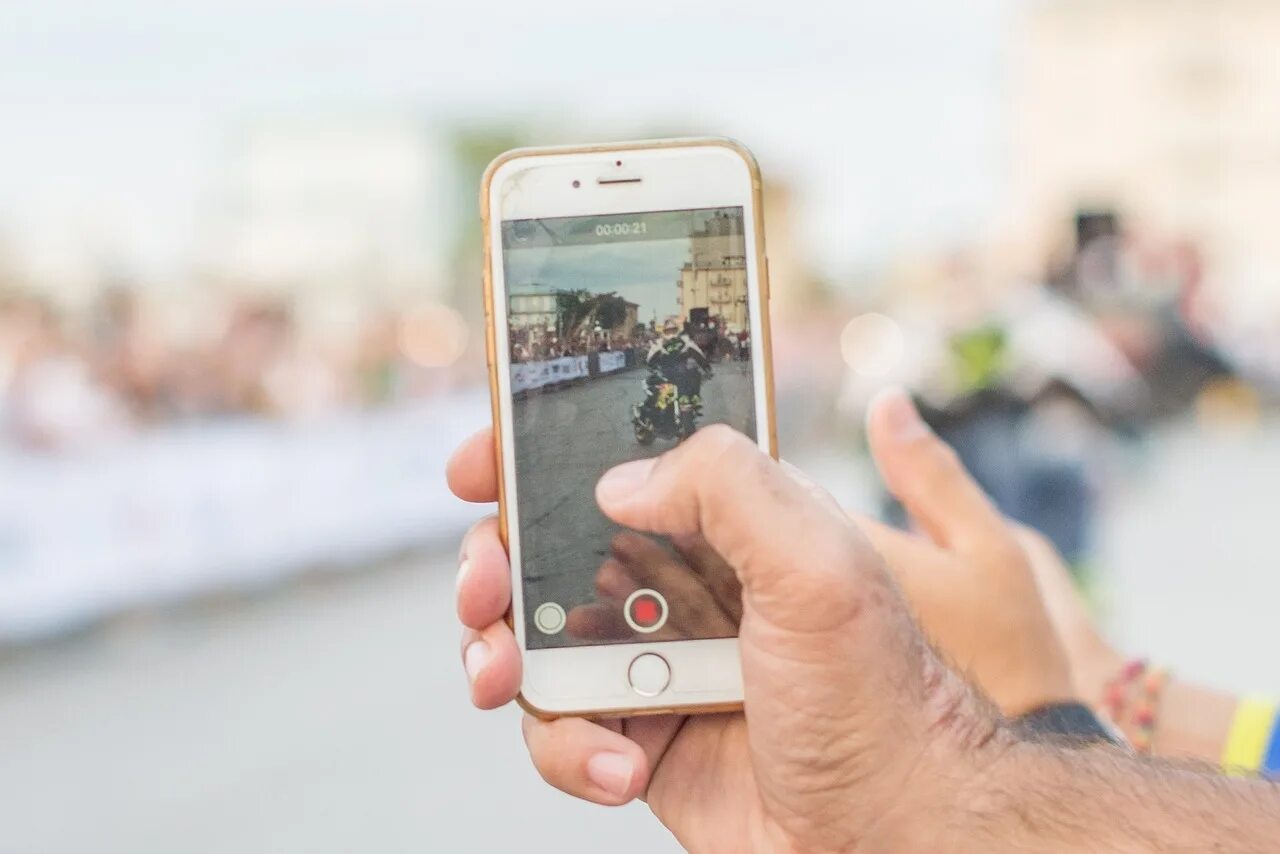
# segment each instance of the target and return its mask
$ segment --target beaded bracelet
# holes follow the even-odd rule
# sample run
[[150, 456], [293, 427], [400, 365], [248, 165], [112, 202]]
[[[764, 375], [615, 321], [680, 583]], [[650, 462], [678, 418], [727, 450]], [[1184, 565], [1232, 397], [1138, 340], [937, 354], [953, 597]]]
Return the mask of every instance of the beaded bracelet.
[[[1150, 753], [1158, 720], [1159, 702], [1168, 679], [1167, 672], [1161, 668], [1151, 668], [1145, 660], [1136, 659], [1126, 662], [1117, 675], [1104, 688], [1103, 705], [1109, 718], [1116, 726], [1123, 727], [1126, 709], [1132, 701], [1130, 744], [1140, 753]], [[1135, 687], [1141, 688], [1136, 700], [1131, 698]]]

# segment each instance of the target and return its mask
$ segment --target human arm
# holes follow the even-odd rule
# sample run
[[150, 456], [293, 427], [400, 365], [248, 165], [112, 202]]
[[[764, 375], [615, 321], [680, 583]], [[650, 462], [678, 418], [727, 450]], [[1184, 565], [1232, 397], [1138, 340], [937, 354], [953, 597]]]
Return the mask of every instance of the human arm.
[[[899, 390], [880, 395], [871, 407], [868, 429], [872, 453], [888, 489], [901, 500], [921, 530], [920, 536], [904, 533], [869, 520], [858, 520], [899, 578], [927, 633], [947, 656], [985, 688], [1007, 714], [1018, 715], [1033, 706], [1064, 699], [1056, 674], [1065, 662], [1070, 673], [1069, 696], [1093, 707], [1100, 716], [1107, 716], [1103, 701], [1107, 685], [1121, 673], [1126, 658], [1103, 636], [1053, 545], [1043, 535], [1001, 517], [950, 449], [921, 422], [913, 422], [911, 401]], [[1159, 698], [1152, 751], [1157, 756], [1218, 763], [1232, 725], [1239, 698], [1174, 677], [1165, 681]], [[1140, 736], [1131, 715], [1116, 722], [1131, 740]], [[1045, 616], [1059, 644], [1047, 643], [1037, 624]], [[895, 419], [907, 423], [906, 434], [894, 427]]]
[[[1072, 667], [1074, 689], [1077, 696], [1103, 713], [1107, 684], [1120, 675], [1127, 658], [1111, 644], [1099, 629], [1071, 579], [1067, 567], [1046, 537], [1030, 529], [1017, 527], [1017, 535], [1043, 596], [1046, 607]], [[1156, 756], [1217, 764], [1221, 761], [1240, 698], [1234, 695], [1179, 678], [1175, 675], [1165, 681], [1158, 700], [1156, 724], [1151, 743], [1151, 753]], [[1116, 722], [1132, 739], [1137, 735], [1133, 720], [1126, 718]]]
[[1055, 745], [1024, 740], [1012, 742], [971, 790], [966, 811], [972, 824], [966, 836], [987, 846], [984, 850], [1126, 852], [1262, 852], [1275, 850], [1280, 834], [1280, 790], [1266, 782], [1219, 776], [1212, 767], [1141, 758], [1115, 748], [1065, 749]]
[[662, 352], [661, 340], [657, 339], [650, 346], [645, 357], [645, 364], [652, 367]]
[[711, 365], [704, 351], [690, 337], [684, 336], [685, 348], [685, 354], [693, 359], [702, 371], [711, 371]]

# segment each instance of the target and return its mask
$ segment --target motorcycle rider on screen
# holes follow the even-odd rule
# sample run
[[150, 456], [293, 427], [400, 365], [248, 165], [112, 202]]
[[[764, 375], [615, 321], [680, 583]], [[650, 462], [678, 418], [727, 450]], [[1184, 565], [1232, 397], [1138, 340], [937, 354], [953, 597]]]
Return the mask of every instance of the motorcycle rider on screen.
[[711, 377], [711, 364], [702, 349], [681, 331], [675, 319], [664, 322], [661, 338], [652, 345], [644, 361], [650, 372], [645, 380], [646, 398], [642, 403], [633, 407], [633, 421], [637, 440], [647, 446], [657, 436], [680, 439], [692, 434], [696, 428], [696, 417], [701, 414], [701, 387], [703, 379]]

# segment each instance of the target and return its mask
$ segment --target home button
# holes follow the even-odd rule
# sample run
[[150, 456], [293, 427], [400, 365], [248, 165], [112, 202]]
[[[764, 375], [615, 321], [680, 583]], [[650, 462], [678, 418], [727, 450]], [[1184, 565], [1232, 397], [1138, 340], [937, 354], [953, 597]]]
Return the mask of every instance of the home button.
[[631, 687], [636, 693], [646, 697], [654, 697], [663, 692], [670, 682], [671, 672], [667, 661], [658, 654], [647, 653], [639, 656], [632, 661], [628, 670], [628, 677]]

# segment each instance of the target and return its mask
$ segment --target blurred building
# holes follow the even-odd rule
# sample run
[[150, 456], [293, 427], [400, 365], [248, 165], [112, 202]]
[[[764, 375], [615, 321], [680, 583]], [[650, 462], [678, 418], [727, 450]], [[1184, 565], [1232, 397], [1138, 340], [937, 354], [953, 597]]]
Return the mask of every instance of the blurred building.
[[509, 296], [508, 325], [513, 330], [535, 330], [542, 331], [558, 329], [557, 296], [555, 292], [543, 292], [541, 293], [513, 293]]
[[678, 285], [681, 323], [692, 321], [697, 324], [715, 319], [734, 331], [748, 328], [747, 282], [745, 260], [745, 240], [740, 217], [717, 216], [708, 220], [703, 228], [692, 235], [690, 257], [681, 270]]
[[287, 295], [296, 301], [320, 297], [331, 303], [370, 302], [400, 304], [442, 296], [448, 285], [450, 255], [459, 223], [452, 206], [455, 169], [448, 144], [415, 117], [354, 116], [274, 117], [250, 124], [234, 143], [224, 176], [222, 221], [211, 254], [218, 273], [240, 287]]
[[1034, 257], [1045, 258], [1080, 214], [1118, 215], [1120, 221], [1170, 239], [1188, 239], [1203, 249], [1216, 287], [1229, 289], [1236, 311], [1280, 310], [1280, 242], [1273, 233], [1280, 216], [1280, 66], [1275, 49], [1280, 42], [1280, 5], [1270, 0], [1047, 0], [1030, 5], [1016, 45], [1013, 228]]

